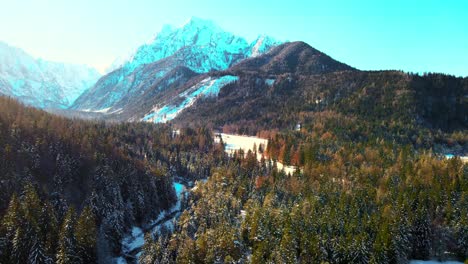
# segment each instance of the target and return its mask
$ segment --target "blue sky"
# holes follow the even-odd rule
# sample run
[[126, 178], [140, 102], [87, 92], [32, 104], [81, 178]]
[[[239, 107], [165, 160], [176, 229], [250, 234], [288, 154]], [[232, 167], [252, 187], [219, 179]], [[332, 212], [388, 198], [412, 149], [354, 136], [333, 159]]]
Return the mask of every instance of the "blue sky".
[[246, 0], [224, 1], [205, 0], [191, 1], [169, 0], [165, 1], [153, 0], [0, 0], [0, 40], [21, 48], [35, 56], [51, 60], [87, 64], [103, 70], [118, 56], [124, 55], [141, 44], [147, 41], [159, 31], [163, 24], [181, 25], [193, 16], [212, 20], [226, 30], [253, 40], [258, 34], [266, 34], [281, 40], [301, 40], [341, 61], [363, 70], [394, 69], [416, 72], [441, 72], [468, 77], [468, 1], [434, 0], [392, 0], [352, 1], [324, 0], [320, 1], [306, 0], [279, 1], [275, 0]]

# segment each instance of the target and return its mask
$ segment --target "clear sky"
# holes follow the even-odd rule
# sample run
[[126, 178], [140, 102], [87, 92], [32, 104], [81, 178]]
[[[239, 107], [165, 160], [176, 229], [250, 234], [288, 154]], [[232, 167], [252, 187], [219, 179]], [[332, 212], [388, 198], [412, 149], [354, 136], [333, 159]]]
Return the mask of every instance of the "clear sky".
[[160, 30], [163, 24], [181, 25], [193, 16], [212, 20], [226, 30], [253, 40], [258, 34], [266, 34], [280, 40], [301, 40], [341, 61], [363, 70], [394, 69], [416, 72], [441, 72], [468, 77], [468, 0], [368, 0], [364, 1], [312, 0], [235, 0], [231, 1], [211, 0], [164, 0], [0, 0], [0, 40], [23, 49], [34, 56], [50, 60], [92, 65], [102, 71], [118, 56], [122, 56], [148, 40]]

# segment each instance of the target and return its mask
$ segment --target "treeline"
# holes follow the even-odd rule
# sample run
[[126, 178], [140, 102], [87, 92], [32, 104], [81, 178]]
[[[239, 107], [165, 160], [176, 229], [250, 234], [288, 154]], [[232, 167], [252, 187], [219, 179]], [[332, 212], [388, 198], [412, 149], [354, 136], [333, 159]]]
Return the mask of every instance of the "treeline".
[[350, 143], [332, 144], [328, 142], [316, 145], [304, 144], [307, 154], [303, 161], [303, 173], [298, 171], [293, 175], [286, 175], [263, 161], [258, 163], [253, 153], [236, 155], [229, 164], [214, 171], [206, 183], [200, 183], [189, 199], [190, 208], [181, 215], [174, 235], [147, 238], [144, 252], [140, 259], [140, 263], [406, 263], [411, 259], [455, 259], [463, 261], [468, 258], [468, 167], [458, 159], [440, 160], [430, 152], [418, 154], [411, 145], [400, 146], [384, 140], [375, 140], [364, 143]]
[[[452, 153], [460, 155], [465, 155], [468, 144], [468, 136], [463, 129], [452, 133], [443, 133], [441, 130], [435, 131], [424, 128], [420, 128], [399, 122], [372, 122], [368, 120], [361, 120], [355, 117], [351, 117], [331, 111], [324, 111], [311, 114], [313, 120], [308, 123], [301, 123], [301, 130], [290, 129], [282, 132], [263, 130], [257, 133], [258, 137], [269, 139], [269, 143], [266, 149], [265, 156], [289, 165], [303, 166], [306, 158], [312, 155], [311, 153], [327, 145], [330, 148], [337, 147], [342, 144], [361, 143], [372, 141], [380, 141], [393, 142], [397, 145], [410, 145], [419, 151], [430, 150], [438, 154], [443, 154]], [[322, 156], [321, 159], [326, 159], [326, 156]]]
[[[466, 152], [468, 147], [466, 133], [463, 133], [468, 123], [468, 104], [465, 96], [468, 92], [468, 78], [461, 78], [440, 74], [427, 74], [423, 76], [396, 71], [377, 71], [373, 72], [355, 71], [335, 72], [317, 75], [289, 74], [266, 75], [261, 73], [240, 71], [235, 73], [240, 77], [239, 81], [230, 84], [221, 90], [218, 97], [199, 100], [193, 108], [182, 113], [174, 122], [181, 124], [195, 126], [206, 125], [216, 128], [220, 128], [229, 133], [255, 135], [263, 131], [280, 130], [294, 130], [298, 123], [307, 131], [324, 130], [340, 137], [346, 137], [350, 140], [363, 142], [372, 137], [377, 137], [403, 144], [412, 144], [418, 148], [429, 148], [438, 145], [454, 148], [461, 152]], [[275, 81], [272, 85], [265, 83], [267, 79]]]
[[[75, 229], [81, 229], [79, 221], [75, 223], [76, 217], [86, 212], [89, 226], [94, 222], [94, 245], [86, 245], [98, 253], [88, 252], [95, 257], [97, 253], [101, 263], [107, 258], [120, 252], [120, 241], [131, 225], [142, 224], [154, 218], [162, 211], [171, 207], [176, 200], [173, 184], [174, 177], [178, 176], [183, 177], [189, 181], [205, 177], [211, 173], [209, 164], [219, 164], [223, 162], [224, 156], [222, 149], [212, 143], [211, 131], [204, 129], [183, 129], [177, 132], [170, 126], [134, 123], [113, 124], [66, 119], [24, 106], [11, 99], [0, 98], [0, 210], [0, 216], [5, 221], [16, 219], [15, 224], [2, 223], [0, 227], [0, 253], [3, 263], [19, 263], [36, 255], [36, 246], [42, 247], [45, 256], [54, 262], [59, 261], [60, 248], [55, 245], [49, 245], [45, 236], [60, 238], [66, 231], [75, 241], [80, 239]], [[35, 237], [38, 233], [38, 243], [20, 243], [23, 247], [14, 249], [14, 237], [21, 238]], [[74, 220], [72, 224], [66, 224], [69, 229], [59, 228], [66, 223], [67, 217]], [[56, 226], [38, 225], [38, 221], [47, 221]], [[32, 196], [36, 197], [34, 209], [29, 209]], [[80, 255], [77, 259], [89, 263]], [[33, 213], [27, 210], [38, 210]]]

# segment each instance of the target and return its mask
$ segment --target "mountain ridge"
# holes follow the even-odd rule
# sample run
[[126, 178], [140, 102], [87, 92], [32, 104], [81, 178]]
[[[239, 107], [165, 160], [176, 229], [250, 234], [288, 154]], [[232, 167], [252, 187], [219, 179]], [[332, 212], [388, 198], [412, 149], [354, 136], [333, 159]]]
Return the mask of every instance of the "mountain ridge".
[[21, 49], [0, 41], [0, 94], [17, 98], [26, 104], [41, 108], [65, 108], [72, 104], [77, 97], [85, 90], [91, 87], [100, 75], [94, 68], [84, 65], [80, 65], [48, 61], [40, 58], [36, 59]]
[[[261, 81], [266, 83], [275, 81], [267, 76], [273, 75], [296, 74], [322, 74], [326, 72], [347, 71], [356, 71], [351, 67], [336, 61], [324, 54], [314, 49], [308, 44], [301, 42], [288, 42], [273, 48], [268, 52], [256, 57], [246, 59], [236, 64], [224, 71], [212, 72], [193, 78], [198, 79], [198, 83], [192, 81], [179, 88], [179, 94], [171, 97], [164, 96], [159, 98], [157, 105], [141, 119], [143, 121], [166, 122], [176, 118], [186, 110], [193, 107], [194, 104], [201, 99], [213, 97], [213, 94], [204, 94], [203, 89], [212, 89], [206, 85], [215, 85], [217, 90], [214, 97], [221, 93], [223, 94], [236, 91], [224, 87], [237, 82], [250, 72], [254, 74], [255, 82]], [[200, 94], [196, 93], [196, 97], [189, 96], [187, 92], [197, 88], [200, 89]], [[175, 112], [169, 119], [165, 117], [170, 108]], [[300, 62], [293, 65], [290, 63], [283, 63], [289, 60]], [[177, 99], [179, 98], [190, 100], [189, 104]], [[305, 67], [298, 67], [298, 64], [303, 64]], [[215, 114], [216, 108], [210, 110]], [[214, 83], [207, 83], [208, 80]], [[272, 83], [266, 86], [272, 86]], [[237, 88], [241, 91], [245, 90]], [[285, 77], [289, 80], [290, 77]]]
[[254, 42], [249, 43], [243, 38], [224, 31], [213, 22], [201, 19], [193, 18], [181, 28], [165, 26], [151, 43], [140, 46], [127, 62], [117, 69], [104, 76], [89, 90], [78, 98], [71, 109], [76, 110], [97, 112], [109, 108], [111, 112], [120, 108], [124, 108], [128, 98], [132, 98], [136, 100], [155, 84], [174, 69], [179, 66], [183, 66], [198, 74], [202, 74], [212, 71], [224, 70], [244, 59], [253, 55], [257, 56], [280, 43], [269, 37], [259, 36]]

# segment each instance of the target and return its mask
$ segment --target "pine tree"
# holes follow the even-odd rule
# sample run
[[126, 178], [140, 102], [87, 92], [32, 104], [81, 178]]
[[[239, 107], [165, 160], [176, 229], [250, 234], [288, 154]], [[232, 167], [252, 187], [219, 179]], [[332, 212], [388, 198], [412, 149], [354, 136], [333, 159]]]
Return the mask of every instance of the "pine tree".
[[283, 230], [283, 236], [281, 240], [280, 247], [281, 256], [282, 260], [281, 262], [284, 263], [297, 263], [296, 258], [297, 258], [296, 254], [298, 246], [291, 227], [291, 220], [287, 218], [285, 226]]
[[52, 259], [54, 259], [55, 255], [58, 245], [58, 235], [60, 226], [55, 215], [55, 210], [49, 202], [45, 201], [42, 209], [41, 216], [39, 220], [40, 233], [39, 236], [40, 240], [42, 240], [45, 251], [47, 255]]
[[391, 255], [394, 262], [399, 263], [403, 263], [407, 261], [411, 252], [411, 240], [410, 242], [411, 235], [410, 228], [404, 215], [397, 215], [397, 220], [392, 226], [390, 232], [389, 230], [389, 234], [391, 241]]
[[27, 261], [30, 247], [29, 246], [30, 239], [24, 234], [26, 233], [22, 227], [18, 227], [15, 231], [15, 234], [12, 241], [12, 250], [10, 258], [11, 263], [24, 263]]
[[20, 227], [22, 223], [22, 219], [20, 209], [20, 203], [16, 194], [12, 194], [9, 205], [3, 218], [0, 226], [2, 243], [2, 251], [0, 257], [0, 262], [3, 263], [13, 262], [12, 256], [13, 246], [13, 240], [16, 234], [16, 230]]
[[72, 206], [67, 212], [64, 219], [60, 230], [59, 237], [59, 245], [57, 255], [57, 263], [59, 264], [82, 263], [78, 256], [77, 252], [76, 243], [76, 239], [74, 235], [74, 220], [76, 216]]
[[157, 263], [157, 259], [161, 256], [161, 252], [159, 251], [158, 242], [155, 242], [152, 238], [152, 236], [150, 232], [149, 232], [145, 234], [144, 238], [145, 242], [142, 249], [142, 253], [139, 259], [139, 263], [146, 264], [148, 264]]
[[7, 241], [3, 232], [1, 233], [0, 234], [0, 263], [6, 263], [8, 259], [7, 246]]
[[47, 256], [44, 247], [39, 239], [35, 238], [29, 253], [28, 262], [28, 264], [45, 264], [52, 263], [52, 259]]
[[43, 233], [48, 233], [47, 226], [41, 226], [40, 223], [43, 208], [42, 203], [34, 187], [29, 183], [25, 188], [25, 192], [22, 201], [22, 210], [24, 213], [25, 224], [24, 227], [24, 241], [20, 243], [22, 243], [24, 248], [23, 250], [27, 250], [28, 262], [35, 263], [42, 263], [48, 261], [49, 259], [46, 253], [41, 235]]
[[418, 213], [419, 215], [413, 227], [412, 234], [412, 238], [413, 250], [412, 257], [419, 259], [428, 259], [432, 250], [431, 235], [432, 237], [431, 226], [428, 213], [425, 208], [422, 211]]
[[90, 208], [86, 206], [81, 213], [81, 214], [77, 221], [74, 234], [76, 239], [77, 255], [81, 259], [83, 263], [93, 263], [97, 262], [96, 243], [97, 232], [96, 223], [95, 217]]

